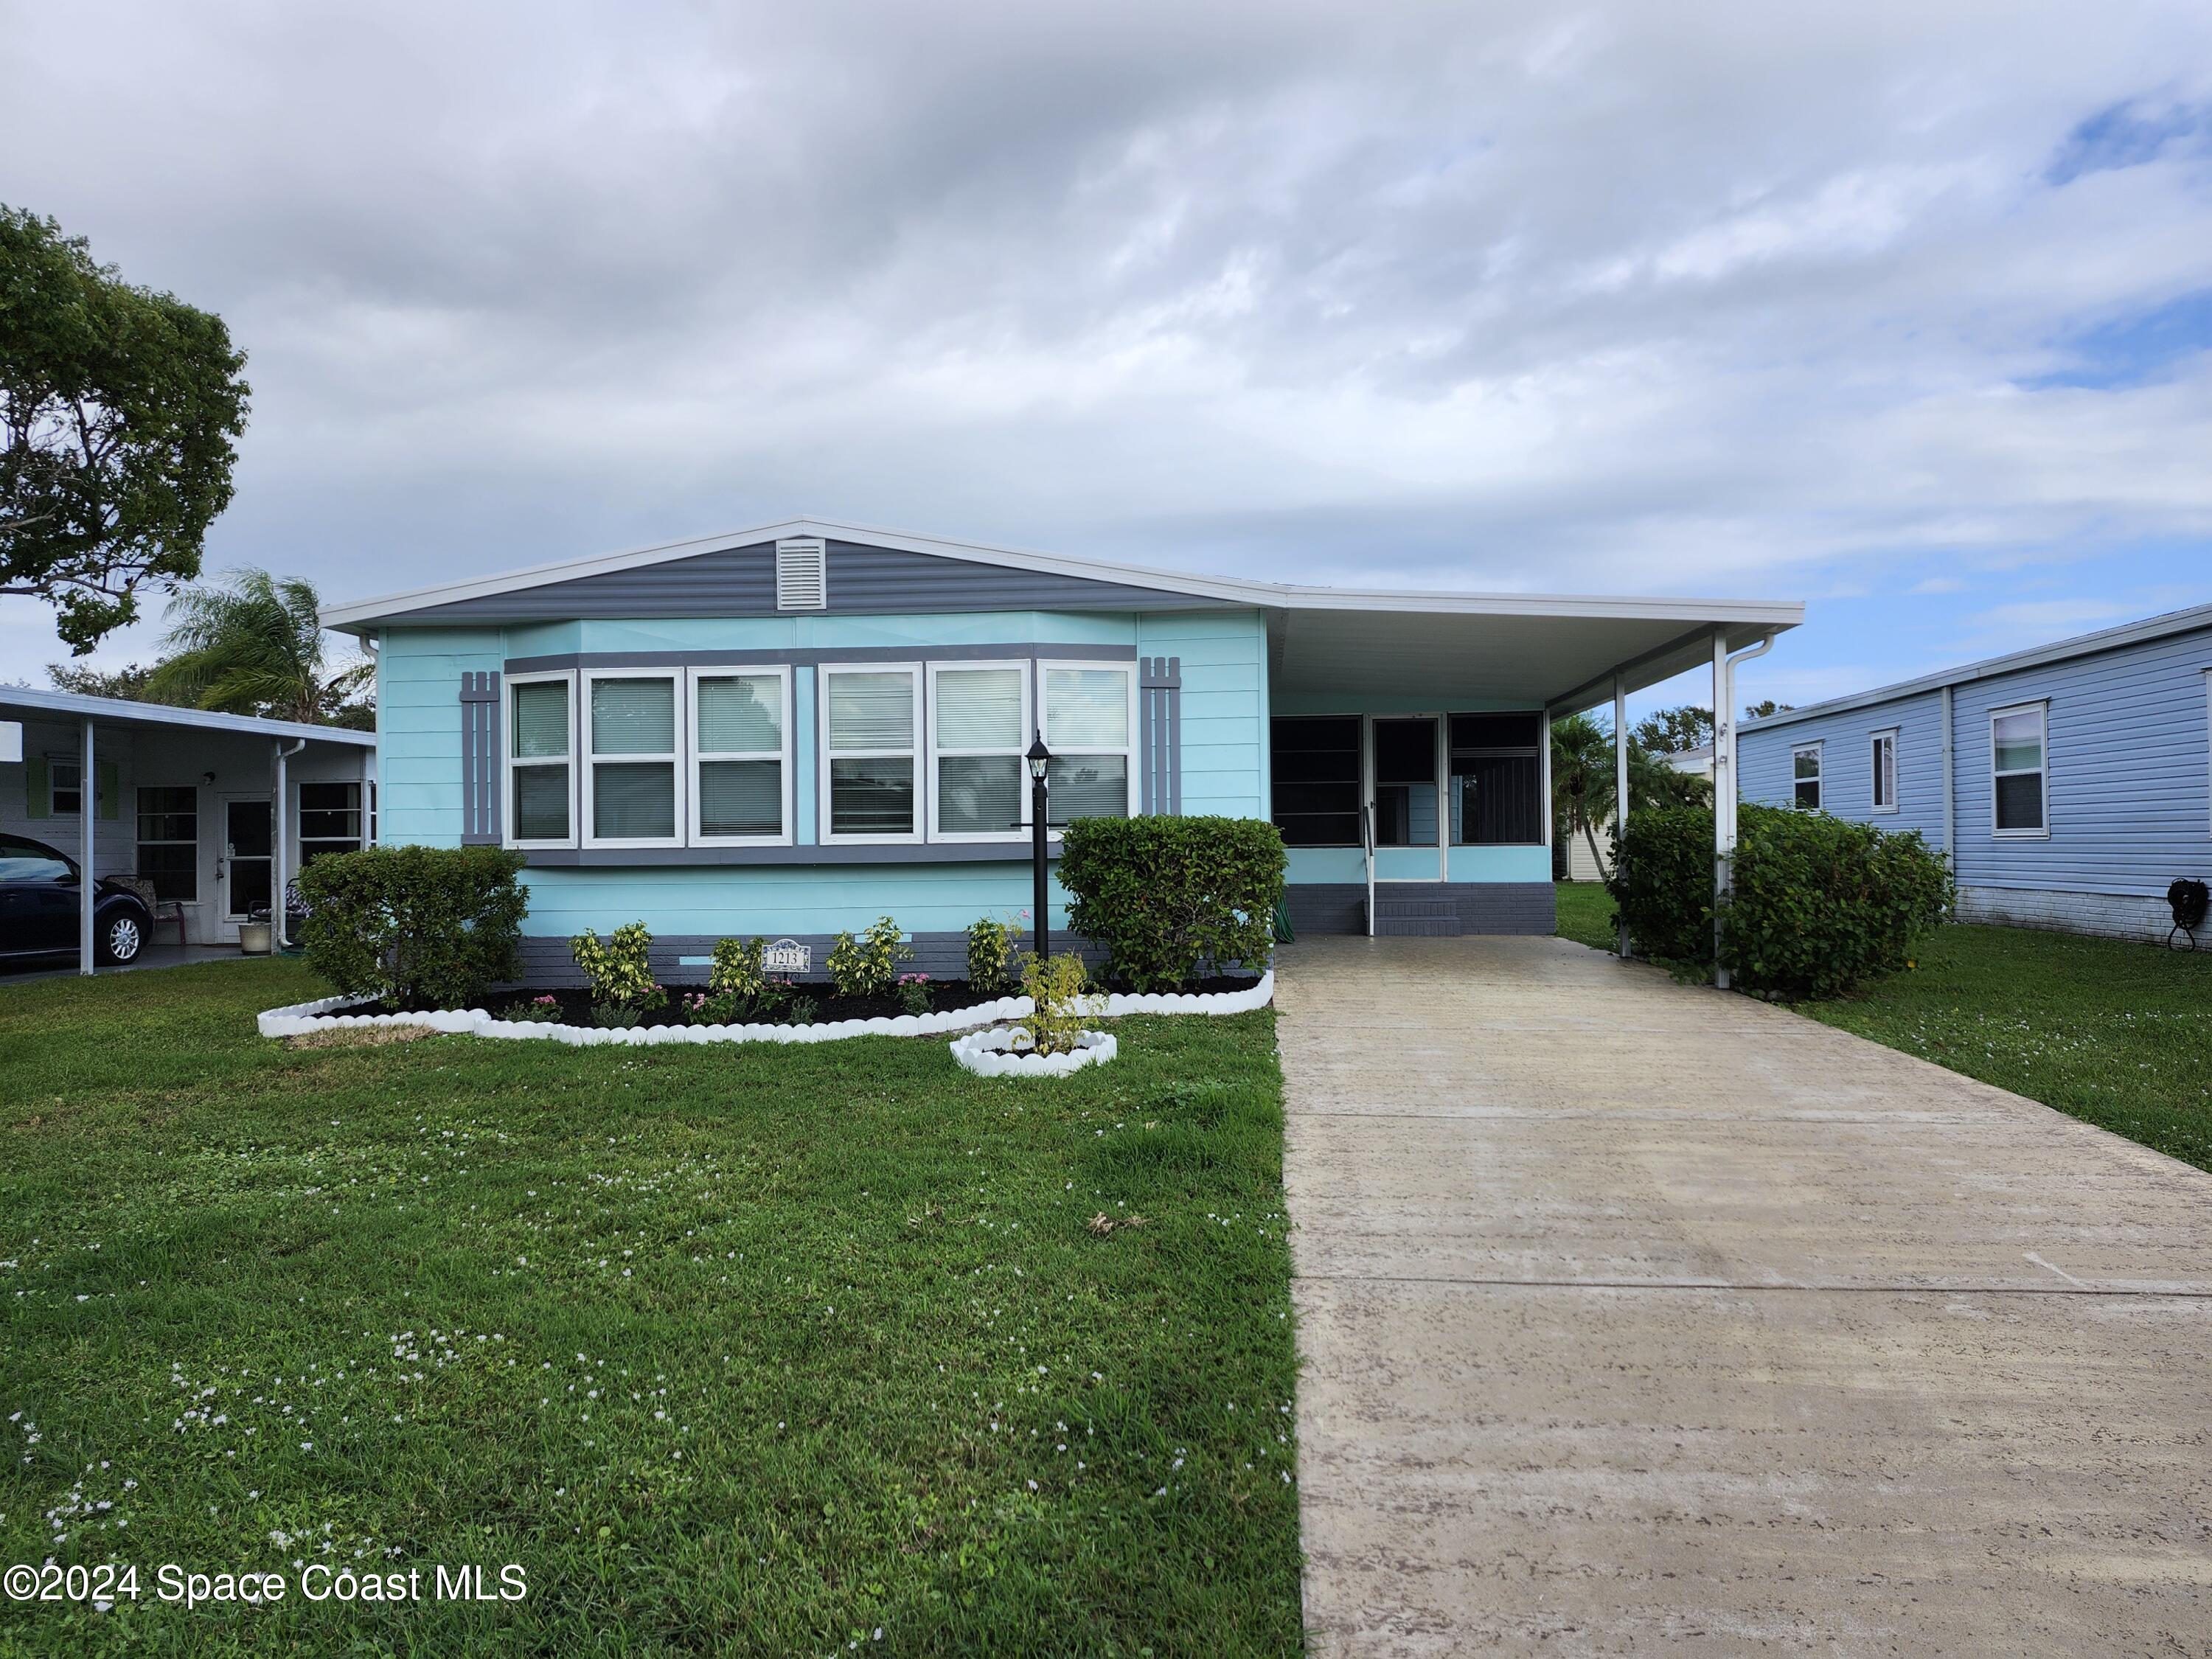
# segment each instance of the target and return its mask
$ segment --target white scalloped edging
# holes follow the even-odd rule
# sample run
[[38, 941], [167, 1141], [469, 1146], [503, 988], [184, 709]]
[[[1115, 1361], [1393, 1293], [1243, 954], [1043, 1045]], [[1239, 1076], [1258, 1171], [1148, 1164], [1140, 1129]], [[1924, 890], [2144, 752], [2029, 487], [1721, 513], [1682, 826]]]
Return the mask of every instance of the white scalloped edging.
[[[361, 1005], [361, 999], [337, 996], [268, 1010], [257, 1016], [258, 1030], [264, 1038], [282, 1038], [334, 1030], [399, 1026], [501, 1039], [553, 1041], [573, 1046], [656, 1046], [660, 1044], [756, 1042], [811, 1043], [867, 1035], [942, 1036], [1024, 1018], [1034, 1011], [1028, 997], [1006, 998], [953, 1011], [811, 1024], [668, 1025], [606, 1028], [501, 1020], [480, 1009], [405, 1013], [343, 1013], [336, 1011]], [[1272, 970], [1245, 991], [1226, 993], [1116, 994], [1087, 1000], [1086, 1015], [1106, 1018], [1143, 1013], [1234, 1014], [1264, 1007], [1273, 1000]]]
[[1026, 1027], [1013, 1026], [975, 1032], [957, 1039], [948, 1045], [955, 1060], [963, 1070], [982, 1077], [1066, 1077], [1088, 1066], [1102, 1065], [1114, 1059], [1118, 1052], [1118, 1041], [1113, 1034], [1089, 1031], [1079, 1033], [1076, 1050], [1050, 1055], [1027, 1052], [1033, 1040]]

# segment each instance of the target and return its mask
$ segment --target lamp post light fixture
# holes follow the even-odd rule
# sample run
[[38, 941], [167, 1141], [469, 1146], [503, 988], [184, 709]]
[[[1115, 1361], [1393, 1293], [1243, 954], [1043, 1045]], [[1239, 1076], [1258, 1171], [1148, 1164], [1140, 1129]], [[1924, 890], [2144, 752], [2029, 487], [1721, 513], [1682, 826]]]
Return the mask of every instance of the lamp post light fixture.
[[1048, 959], [1050, 951], [1048, 914], [1048, 879], [1047, 859], [1048, 792], [1048, 773], [1051, 757], [1039, 730], [1025, 757], [1031, 780], [1030, 819], [1032, 830], [1036, 954], [1039, 960]]

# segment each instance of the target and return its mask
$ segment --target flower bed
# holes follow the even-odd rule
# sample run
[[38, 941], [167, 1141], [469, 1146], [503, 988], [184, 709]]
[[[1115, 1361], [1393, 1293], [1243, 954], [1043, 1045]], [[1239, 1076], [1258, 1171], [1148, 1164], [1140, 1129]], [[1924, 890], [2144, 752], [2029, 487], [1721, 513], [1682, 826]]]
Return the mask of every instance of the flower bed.
[[[499, 1019], [487, 1009], [380, 1012], [374, 1003], [341, 995], [270, 1010], [258, 1016], [258, 1029], [264, 1037], [281, 1038], [331, 1030], [397, 1025], [502, 1039], [541, 1039], [579, 1046], [750, 1042], [817, 1042], [866, 1035], [941, 1036], [1021, 1019], [1034, 1012], [1027, 996], [1007, 997], [927, 1014], [884, 1016], [818, 1022], [813, 1024], [660, 1025], [611, 1028]], [[1114, 994], [1094, 999], [1086, 1012], [1106, 1018], [1143, 1013], [1231, 1014], [1267, 1006], [1273, 998], [1272, 971], [1241, 990], [1133, 994]]]
[[1058, 1077], [1069, 1075], [1088, 1066], [1103, 1064], [1116, 1057], [1118, 1041], [1112, 1034], [1085, 1031], [1078, 1038], [1075, 1050], [1046, 1055], [1030, 1051], [1030, 1033], [1021, 1027], [1000, 1027], [957, 1038], [949, 1046], [955, 1061], [965, 1071], [983, 1077]]

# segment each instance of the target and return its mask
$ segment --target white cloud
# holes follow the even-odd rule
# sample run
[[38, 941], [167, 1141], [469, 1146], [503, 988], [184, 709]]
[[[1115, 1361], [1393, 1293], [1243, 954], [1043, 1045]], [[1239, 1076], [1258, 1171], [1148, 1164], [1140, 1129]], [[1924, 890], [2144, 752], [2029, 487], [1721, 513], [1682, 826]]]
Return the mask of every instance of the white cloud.
[[[1904, 567], [1922, 588], [2212, 531], [2212, 370], [2202, 363], [2110, 391], [2048, 384], [2086, 321], [2130, 315], [2201, 286], [2212, 228], [2212, 160], [2178, 138], [2099, 151], [2091, 118], [2148, 97], [2164, 132], [2205, 99], [2212, 19], [2200, 6], [1881, 3], [1828, 11], [1750, 3], [1452, 9], [1425, 3], [1132, 3], [1092, 11], [975, 0], [956, 5], [295, 9], [260, 2], [92, 11], [0, 0], [0, 198], [55, 214], [131, 274], [222, 310], [252, 354], [256, 403], [235, 506], [211, 539], [210, 564], [271, 563], [351, 594], [803, 510], [1184, 566], [1476, 586], [1847, 593]], [[36, 667], [15, 618], [0, 630], [0, 674]]]

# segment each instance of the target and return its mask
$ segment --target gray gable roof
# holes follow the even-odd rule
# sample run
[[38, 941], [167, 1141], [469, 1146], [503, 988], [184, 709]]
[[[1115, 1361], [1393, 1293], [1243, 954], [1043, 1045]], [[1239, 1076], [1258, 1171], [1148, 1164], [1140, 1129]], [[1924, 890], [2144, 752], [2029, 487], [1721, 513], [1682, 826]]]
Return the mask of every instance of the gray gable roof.
[[[501, 623], [532, 621], [766, 616], [776, 615], [775, 543], [769, 539], [688, 554], [679, 558], [464, 598], [404, 612], [413, 623]], [[1012, 568], [842, 539], [827, 540], [827, 614], [920, 613], [1036, 610], [1073, 611], [1188, 610], [1221, 607], [1226, 601], [1048, 571]]]

